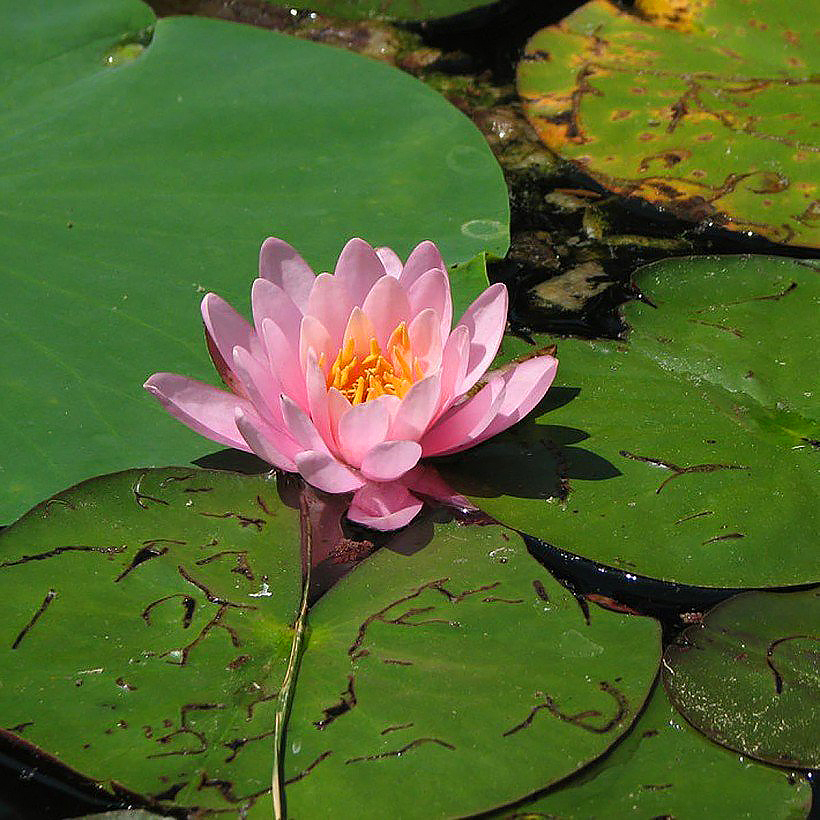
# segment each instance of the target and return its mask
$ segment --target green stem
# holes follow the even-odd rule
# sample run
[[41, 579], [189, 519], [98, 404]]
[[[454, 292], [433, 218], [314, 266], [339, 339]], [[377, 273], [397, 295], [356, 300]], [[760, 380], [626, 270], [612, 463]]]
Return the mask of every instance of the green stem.
[[284, 738], [300, 662], [307, 620], [312, 554], [312, 531], [310, 517], [304, 510], [303, 520], [306, 556], [301, 603], [298, 615], [295, 622], [289, 661], [278, 696], [275, 714], [272, 785], [273, 808], [275, 820], [284, 820], [285, 814], [284, 785]]

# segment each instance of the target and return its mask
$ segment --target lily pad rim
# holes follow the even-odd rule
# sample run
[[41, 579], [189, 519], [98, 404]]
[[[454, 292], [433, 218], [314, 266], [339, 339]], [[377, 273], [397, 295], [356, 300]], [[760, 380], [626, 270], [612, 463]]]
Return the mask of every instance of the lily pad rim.
[[109, 473], [104, 473], [88, 477], [64, 488], [37, 503], [8, 524], [4, 525], [0, 524], [0, 543], [6, 532], [61, 496], [96, 481], [122, 476], [128, 473], [132, 473], [167, 470], [192, 470], [198, 473], [210, 473], [214, 472], [250, 478], [255, 477], [276, 483], [278, 479], [279, 471], [272, 468], [268, 473], [243, 473], [237, 470], [203, 467], [193, 464], [172, 465], [145, 465], [126, 468]]

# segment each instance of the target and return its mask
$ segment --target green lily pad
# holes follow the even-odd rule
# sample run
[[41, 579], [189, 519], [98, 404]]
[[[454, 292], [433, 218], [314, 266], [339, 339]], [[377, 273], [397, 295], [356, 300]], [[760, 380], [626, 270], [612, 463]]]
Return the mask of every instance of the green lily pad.
[[524, 796], [574, 772], [607, 750], [632, 724], [652, 685], [658, 659], [659, 625], [654, 621], [593, 608], [588, 623], [574, 597], [532, 560], [521, 540], [498, 526], [470, 527], [438, 525], [430, 543], [383, 548], [343, 579], [310, 611], [311, 631], [302, 663], [286, 738], [286, 800], [290, 817], [318, 817], [332, 807], [333, 817], [453, 817], [485, 810]]
[[717, 742], [755, 758], [780, 765], [807, 768], [820, 768], [820, 636], [816, 630], [820, 619], [820, 589], [790, 593], [749, 592], [734, 597], [710, 610], [702, 624], [690, 627], [665, 651], [663, 681], [675, 706], [691, 724]]
[[0, 379], [4, 408], [0, 445], [0, 522], [10, 521], [39, 500], [82, 478], [146, 463], [183, 463], [209, 452], [209, 444], [169, 417], [163, 418], [140, 385], [153, 371], [168, 370], [206, 379], [214, 378], [203, 344], [198, 303], [210, 289], [245, 311], [262, 239], [272, 234], [290, 241], [317, 270], [331, 268], [345, 241], [355, 234], [406, 255], [422, 238], [437, 240], [449, 264], [464, 263], [484, 249], [503, 254], [508, 242], [508, 200], [501, 172], [479, 130], [435, 92], [398, 70], [353, 54], [252, 27], [193, 17], [158, 20], [150, 43], [143, 51], [114, 48], [156, 22], [151, 10], [136, 0], [38, 0], [33, 5], [0, 0], [0, 71], [6, 79], [0, 91], [0, 214], [0, 274], [3, 280]]
[[153, 797], [159, 805], [230, 809], [260, 801], [270, 811], [273, 711], [290, 652], [291, 634], [301, 590], [299, 515], [279, 502], [275, 480], [196, 468], [132, 470], [87, 481], [42, 503], [0, 534], [0, 658], [4, 676], [0, 692], [0, 736], [29, 743], [103, 785]]
[[787, 820], [807, 816], [812, 802], [812, 789], [805, 778], [748, 762], [709, 741], [683, 721], [669, 702], [662, 686], [658, 686], [631, 732], [612, 752], [578, 777], [554, 791], [500, 815], [516, 819], [586, 820], [596, 817], [673, 817], [681, 820], [700, 817], [767, 818]]
[[[771, 257], [704, 257], [667, 260], [642, 268], [635, 281], [658, 308], [637, 301], [626, 306], [625, 317], [632, 327], [627, 342], [567, 340], [559, 342], [559, 375], [540, 408], [509, 432], [440, 465], [451, 484], [498, 520], [560, 548], [632, 574], [705, 587], [777, 586], [810, 582], [819, 576], [815, 542], [818, 520], [816, 481], [818, 432], [813, 360], [818, 345], [816, 315], [820, 286], [816, 269], [796, 261]], [[500, 362], [530, 348], [507, 337]]]
[[541, 29], [529, 42], [518, 68], [518, 88], [529, 119], [547, 146], [573, 162], [607, 188], [625, 196], [661, 206], [680, 218], [760, 235], [783, 244], [820, 247], [820, 202], [817, 197], [820, 148], [817, 138], [815, 94], [819, 64], [814, 35], [820, 23], [820, 7], [809, 3], [799, 11], [777, 0], [678, 1], [646, 0], [637, 4], [644, 17], [604, 0], [591, 0], [556, 26]]

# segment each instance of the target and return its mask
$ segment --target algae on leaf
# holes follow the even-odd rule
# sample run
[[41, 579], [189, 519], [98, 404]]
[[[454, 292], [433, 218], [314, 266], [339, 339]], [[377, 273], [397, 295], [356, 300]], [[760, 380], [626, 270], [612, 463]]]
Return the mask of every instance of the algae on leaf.
[[623, 10], [607, 0], [591, 0], [556, 26], [545, 28], [531, 38], [518, 68], [518, 87], [527, 115], [544, 142], [605, 186], [621, 195], [662, 206], [677, 217], [759, 235], [788, 245], [820, 247], [820, 205], [817, 192], [820, 150], [817, 134], [817, 91], [819, 62], [815, 36], [820, 20], [820, 6], [813, 2], [796, 6], [775, 0], [639, 1], [638, 12]]

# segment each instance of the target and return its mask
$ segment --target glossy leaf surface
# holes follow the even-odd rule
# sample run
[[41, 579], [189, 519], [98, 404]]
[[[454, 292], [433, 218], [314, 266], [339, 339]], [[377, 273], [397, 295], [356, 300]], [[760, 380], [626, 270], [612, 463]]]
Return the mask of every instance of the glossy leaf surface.
[[586, 820], [599, 817], [673, 817], [683, 820], [702, 817], [767, 818], [793, 819], [808, 815], [812, 797], [810, 785], [803, 777], [751, 763], [711, 742], [685, 722], [670, 703], [662, 686], [658, 686], [630, 734], [607, 756], [577, 778], [556, 791], [522, 805], [513, 812], [502, 812], [499, 816], [532, 819]]
[[820, 766], [820, 637], [816, 628], [820, 619], [820, 589], [790, 593], [751, 592], [736, 596], [710, 610], [702, 624], [688, 628], [664, 653], [664, 682], [674, 704], [689, 722], [716, 741], [749, 756], [780, 765], [813, 768]]
[[310, 612], [311, 632], [303, 660], [286, 740], [287, 807], [290, 817], [320, 816], [331, 805], [333, 817], [453, 817], [482, 811], [523, 796], [568, 775], [600, 755], [628, 729], [651, 688], [658, 657], [659, 625], [651, 619], [619, 615], [593, 606], [588, 624], [579, 603], [529, 556], [520, 538], [497, 526], [462, 526], [446, 523], [422, 539], [380, 550], [338, 583]]
[[239, 810], [260, 803], [269, 815], [274, 704], [290, 651], [291, 628], [301, 593], [299, 515], [279, 502], [275, 480], [214, 471], [168, 468], [133, 470], [84, 482], [41, 504], [0, 534], [0, 658], [4, 679], [0, 692], [0, 725], [7, 740], [30, 743], [111, 790], [113, 783], [158, 801], [159, 805]]
[[816, 107], [818, 52], [814, 38], [820, 21], [817, 4], [802, 5], [799, 12], [778, 0], [759, 0], [751, 5], [743, 0], [643, 0], [635, 10], [621, 9], [606, 0], [592, 0], [555, 26], [545, 28], [531, 38], [518, 69], [518, 87], [528, 117], [547, 146], [576, 163], [606, 187], [622, 195], [661, 206], [682, 219], [758, 234], [774, 241], [801, 246], [820, 247], [820, 205], [817, 189], [820, 149], [817, 138]]
[[[670, 581], [712, 587], [776, 586], [809, 582], [818, 577], [816, 451], [818, 436], [814, 355], [817, 348], [816, 307], [820, 293], [816, 268], [795, 261], [770, 257], [704, 257], [663, 261], [643, 268], [635, 281], [658, 308], [637, 301], [626, 306], [625, 316], [632, 329], [626, 342], [559, 340], [559, 373], [541, 408], [510, 431], [440, 466], [450, 483], [496, 519], [565, 550], [632, 573]], [[507, 337], [500, 361], [532, 349]]]
[[186, 462], [213, 450], [209, 444], [160, 411], [140, 385], [150, 373], [164, 369], [215, 382], [202, 337], [199, 302], [212, 289], [247, 314], [260, 243], [271, 234], [289, 240], [317, 270], [332, 268], [345, 241], [356, 234], [405, 255], [423, 238], [438, 241], [449, 265], [467, 261], [485, 248], [502, 254], [507, 246], [508, 202], [501, 171], [477, 128], [436, 93], [404, 73], [373, 60], [257, 28], [192, 17], [161, 19], [141, 55], [112, 66], [107, 57], [121, 41], [147, 40], [154, 14], [138, 0], [41, 0], [23, 5], [4, 0], [0, 4], [0, 112], [0, 274], [2, 278], [0, 387], [5, 401], [0, 440], [0, 522], [7, 523], [39, 500], [78, 480], [138, 464]]

